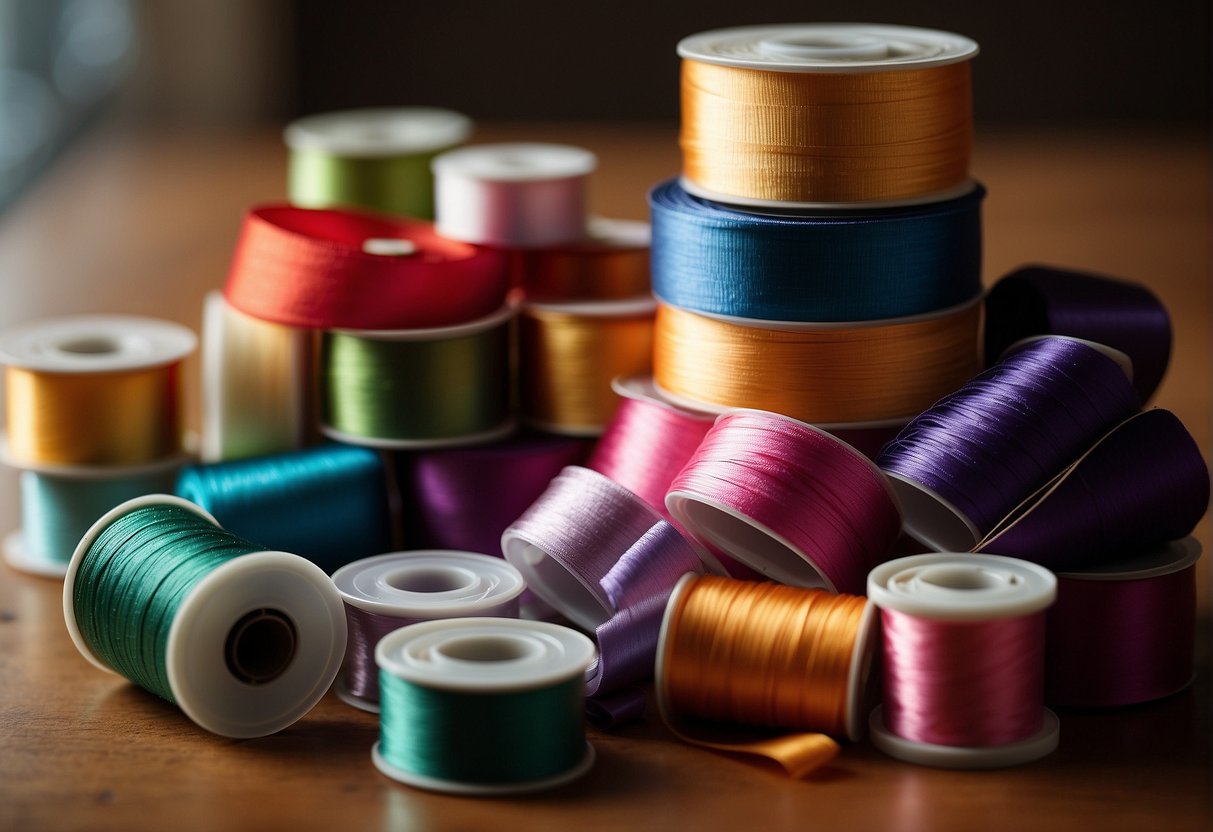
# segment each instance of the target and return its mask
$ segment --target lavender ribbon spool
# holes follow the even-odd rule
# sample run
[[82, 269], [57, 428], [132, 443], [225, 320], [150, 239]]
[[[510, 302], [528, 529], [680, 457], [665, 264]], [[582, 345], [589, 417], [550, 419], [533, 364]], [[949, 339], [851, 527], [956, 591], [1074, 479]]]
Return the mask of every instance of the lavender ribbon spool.
[[1009, 346], [1029, 336], [1045, 334], [1069, 335], [1107, 345], [1127, 354], [1132, 360], [1134, 384], [1142, 400], [1148, 400], [1160, 383], [1168, 366], [1172, 337], [1169, 315], [1159, 299], [1144, 285], [1104, 276], [1041, 266], [1028, 266], [1005, 276], [996, 283], [986, 298], [985, 352], [987, 365], [993, 364]]
[[407, 625], [430, 620], [472, 617], [516, 618], [525, 584], [517, 569], [496, 557], [447, 549], [392, 553], [358, 560], [339, 569], [332, 578], [345, 605], [349, 643], [335, 689], [339, 699], [359, 709], [379, 713], [379, 683], [375, 655], [376, 644], [387, 634]]
[[1138, 410], [1140, 403], [1128, 376], [1127, 358], [1113, 349], [1071, 338], [1047, 337], [1022, 344], [997, 364], [911, 421], [877, 458], [877, 465], [888, 475], [903, 507], [904, 531], [920, 542], [939, 551], [969, 551], [1029, 497], [1072, 463], [1105, 433]]
[[600, 656], [587, 681], [587, 695], [595, 697], [603, 711], [594, 715], [602, 722], [619, 721], [635, 714], [642, 701], [625, 693], [615, 703], [606, 698], [652, 676], [659, 629], [670, 592], [684, 573], [703, 571], [701, 556], [681, 534], [636, 495], [599, 473], [577, 466], [568, 466], [551, 483], [545, 493], [502, 535], [502, 550], [507, 561], [519, 569], [529, 586], [539, 597], [579, 626], [596, 634]]

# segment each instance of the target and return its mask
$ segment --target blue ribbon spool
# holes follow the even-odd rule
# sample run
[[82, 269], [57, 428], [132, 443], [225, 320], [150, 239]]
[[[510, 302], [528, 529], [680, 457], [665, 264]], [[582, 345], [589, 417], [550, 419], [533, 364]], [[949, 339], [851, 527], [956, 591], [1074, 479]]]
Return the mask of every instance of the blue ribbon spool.
[[654, 293], [664, 302], [693, 311], [747, 319], [824, 322], [873, 320], [921, 314], [957, 305], [981, 293], [981, 206], [986, 191], [979, 185], [964, 196], [942, 202], [906, 207], [782, 216], [749, 213], [690, 195], [673, 179], [657, 185], [649, 194], [652, 228], [652, 280]]

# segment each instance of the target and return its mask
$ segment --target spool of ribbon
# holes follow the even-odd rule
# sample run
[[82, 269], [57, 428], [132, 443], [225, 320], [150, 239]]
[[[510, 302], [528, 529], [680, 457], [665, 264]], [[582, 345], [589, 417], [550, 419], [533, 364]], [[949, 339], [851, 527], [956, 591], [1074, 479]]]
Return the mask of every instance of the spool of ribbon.
[[517, 143], [476, 145], [450, 151], [435, 158], [432, 165], [435, 181], [436, 224], [440, 235], [478, 245], [518, 248], [545, 246], [583, 240], [587, 231], [586, 182], [598, 163], [593, 153], [580, 148], [554, 144]]
[[1045, 700], [1058, 707], [1117, 707], [1147, 702], [1169, 696], [1188, 686], [1193, 679], [1197, 612], [1196, 565], [1201, 548], [1193, 538], [1185, 538], [1153, 551], [1107, 566], [1058, 574], [1057, 602], [1048, 612]]
[[595, 217], [589, 219], [586, 240], [511, 252], [512, 285], [521, 288], [526, 299], [542, 302], [556, 302], [598, 300], [623, 300], [647, 294], [650, 290], [650, 226], [643, 222]]
[[735, 318], [808, 322], [866, 321], [923, 314], [962, 304], [981, 294], [981, 203], [986, 192], [979, 185], [949, 201], [911, 207], [792, 216], [773, 216], [746, 212], [690, 195], [674, 179], [658, 185], [648, 194], [653, 228], [652, 275], [654, 293], [666, 303], [686, 310]]
[[[863, 597], [764, 583], [743, 582], [724, 577], [687, 575], [679, 583], [670, 597], [662, 624], [656, 667], [656, 694], [663, 720], [683, 740], [718, 750], [764, 756], [780, 764], [792, 777], [803, 777], [832, 761], [840, 749], [833, 737], [858, 740], [863, 733], [875, 632], [875, 609]], [[739, 736], [736, 725], [792, 731], [783, 735]]]
[[861, 594], [868, 571], [889, 556], [902, 528], [896, 500], [883, 474], [865, 457], [830, 434], [783, 415], [759, 411], [739, 410], [721, 415], [689, 461], [671, 484], [665, 502], [672, 516], [694, 539], [719, 549], [773, 580], [802, 587], [823, 587], [831, 591]]
[[692, 457], [715, 420], [714, 415], [678, 407], [663, 399], [648, 375], [614, 379], [611, 386], [619, 397], [619, 406], [586, 465], [618, 483], [644, 501], [666, 519], [671, 519], [665, 505], [665, 496], [672, 481]]
[[545, 602], [579, 626], [595, 633], [600, 655], [595, 674], [589, 680], [587, 691], [602, 706], [602, 721], [621, 721], [634, 713], [642, 697], [621, 696], [614, 702], [609, 696], [651, 677], [661, 616], [671, 589], [684, 573], [701, 571], [703, 553], [696, 553], [678, 531], [637, 496], [599, 473], [571, 465], [558, 475], [534, 504], [503, 533], [501, 545], [505, 558], [521, 572], [529, 587]]
[[426, 790], [467, 795], [500, 795], [539, 791], [570, 782], [590, 770], [596, 754], [585, 738], [583, 711], [583, 675], [594, 654], [593, 644], [583, 635], [561, 625], [501, 618], [474, 618], [424, 622], [397, 630], [384, 637], [375, 648], [382, 694], [379, 739], [371, 753], [375, 765], [386, 777]]
[[747, 206], [897, 203], [936, 201], [965, 188], [973, 140], [970, 61], [979, 51], [976, 43], [959, 35], [910, 27], [843, 24], [747, 26], [706, 32], [683, 39], [677, 46], [682, 61], [680, 142], [686, 187], [704, 198]]
[[314, 396], [315, 339], [310, 332], [252, 318], [230, 306], [219, 292], [210, 292], [204, 302], [202, 345], [202, 393], [203, 423], [201, 457], [208, 462], [267, 455], [289, 451], [302, 446], [309, 437], [315, 417]]
[[530, 425], [547, 432], [579, 436], [600, 436], [616, 410], [618, 400], [610, 385], [615, 377], [648, 373], [653, 349], [654, 302], [648, 297], [621, 301], [601, 301], [563, 304], [522, 304], [518, 328], [520, 411]]
[[82, 466], [130, 466], [156, 462], [181, 454], [182, 440], [179, 379], [180, 362], [195, 349], [196, 338], [189, 329], [167, 321], [129, 316], [70, 316], [25, 324], [5, 331], [0, 338], [0, 364], [6, 365], [5, 380], [7, 427], [6, 461], [15, 466], [69, 474]]
[[385, 554], [348, 563], [331, 576], [344, 601], [349, 639], [344, 662], [335, 687], [336, 694], [349, 705], [377, 714], [380, 709], [379, 673], [374, 658], [375, 647], [384, 636], [404, 626], [430, 620], [472, 617], [518, 618], [519, 598], [526, 586], [519, 572], [500, 558], [466, 552], [446, 550], [421, 550]]
[[78, 542], [98, 518], [121, 503], [142, 495], [171, 491], [181, 459], [169, 459], [164, 462], [133, 467], [83, 469], [74, 476], [25, 470], [20, 475], [22, 528], [4, 538], [4, 552], [7, 562], [17, 569], [41, 576], [63, 578]]
[[514, 431], [510, 366], [510, 325], [516, 310], [508, 305], [486, 317], [462, 325], [438, 328], [389, 331], [332, 331], [323, 335], [320, 365], [323, 432], [331, 438], [354, 444], [397, 449], [477, 444], [501, 438]]
[[541, 495], [551, 481], [565, 466], [581, 464], [588, 450], [587, 439], [525, 434], [482, 446], [413, 451], [397, 454], [396, 463], [404, 515], [404, 538], [412, 548], [453, 549], [499, 556], [502, 532]]
[[329, 573], [354, 560], [392, 549], [393, 525], [389, 507], [388, 478], [378, 453], [366, 448], [330, 444], [274, 455], [183, 468], [176, 482], [175, 493], [205, 509], [231, 532], [265, 547], [285, 550], [309, 559]]
[[425, 107], [400, 107], [350, 110], [318, 114], [293, 121], [285, 128], [284, 139], [289, 148], [288, 192], [291, 203], [304, 207], [360, 206], [380, 212], [430, 219], [433, 215], [433, 178], [430, 168], [433, 157], [465, 142], [474, 128], [470, 118], [448, 110]]
[[439, 236], [428, 222], [339, 209], [307, 209], [281, 204], [254, 207], [246, 214], [223, 292], [233, 307], [253, 317], [289, 326], [322, 329], [385, 329], [430, 328], [461, 324], [489, 314], [503, 305], [509, 285], [505, 254], [475, 247]]
[[981, 551], [1012, 556], [1039, 563], [1056, 571], [1104, 566], [1190, 534], [1208, 509], [1210, 493], [1209, 472], [1198, 445], [1178, 418], [1167, 410], [1155, 409], [1134, 415], [1117, 425], [1044, 487], [1027, 498], [974, 548]]
[[870, 716], [870, 734], [873, 744], [887, 755], [916, 764], [946, 768], [978, 769], [1020, 765], [1047, 755], [1058, 745], [1059, 722], [1044, 705], [1045, 610], [1056, 598], [1057, 578], [1045, 568], [1012, 558], [966, 554], [928, 554], [896, 559], [874, 569], [868, 580], [868, 597], [882, 612], [884, 674], [883, 703]]
[[345, 649], [346, 629], [340, 597], [326, 574], [308, 561], [286, 552], [266, 551], [223, 530], [200, 507], [167, 495], [150, 495], [121, 504], [98, 520], [77, 546], [64, 580], [64, 610], [68, 632], [82, 656], [100, 669], [116, 673], [175, 704], [194, 722], [209, 732], [235, 738], [266, 736], [292, 724], [314, 707], [334, 679]]
[[[876, 461], [889, 476], [905, 510], [906, 533], [930, 547], [945, 551], [968, 551], [1025, 513], [1025, 501], [1039, 493], [1112, 429], [1138, 411], [1139, 401], [1126, 374], [1127, 358], [1109, 348], [1053, 335], [1027, 343], [912, 420]], [[1103, 506], [1126, 505], [1137, 498], [1126, 496], [1140, 481], [1156, 491], [1149, 505], [1159, 505], [1158, 493], [1167, 494], [1169, 471], [1154, 478], [1140, 471], [1119, 478], [1127, 494], [1096, 498], [1072, 492], [1086, 481], [1081, 471], [1059, 496], [1068, 492], [1092, 507], [1082, 516], [1060, 517], [1075, 510], [1074, 504], [1063, 508], [1056, 499], [1041, 504], [1041, 519], [1052, 517], [1063, 525], [1050, 530], [1024, 516], [1020, 529], [1008, 528], [1001, 545], [991, 537], [989, 552], [1030, 554], [1033, 533], [1043, 540], [1070, 533], [1070, 541], [1090, 532]], [[1151, 448], [1167, 447], [1182, 463], [1186, 484], [1194, 464], [1183, 461], [1193, 447], [1182, 428], [1164, 416], [1153, 416], [1145, 423], [1128, 423], [1130, 430]], [[1107, 440], [1110, 451], [1093, 452], [1083, 467], [1099, 476], [1118, 464], [1122, 451], [1143, 459], [1133, 448], [1116, 450], [1124, 442]], [[1107, 525], [1113, 536], [1126, 530], [1120, 517]], [[1207, 473], [1202, 473], [1204, 499], [1207, 503]], [[1131, 537], [1134, 546], [1142, 541], [1140, 530]], [[1157, 441], [1148, 435], [1154, 426], [1160, 431]], [[1073, 534], [1076, 519], [1083, 529]], [[1097, 547], [1106, 541], [1092, 538]]]
[[1031, 336], [1050, 334], [1070, 336], [1108, 345], [1128, 355], [1132, 361], [1134, 385], [1143, 402], [1149, 399], [1165, 375], [1169, 360], [1172, 338], [1170, 319], [1166, 309], [1149, 288], [1141, 284], [1104, 276], [1041, 266], [1028, 266], [1006, 275], [995, 284], [986, 299], [985, 352], [987, 365], [992, 365], [1012, 344]]
[[739, 321], [697, 314], [659, 303], [654, 327], [653, 376], [659, 389], [676, 403], [701, 409], [753, 408], [774, 411], [825, 427], [841, 423], [886, 423], [909, 418], [968, 381], [979, 369], [978, 342], [981, 308], [976, 300], [963, 306], [911, 318], [836, 324], [800, 324], [793, 322]]

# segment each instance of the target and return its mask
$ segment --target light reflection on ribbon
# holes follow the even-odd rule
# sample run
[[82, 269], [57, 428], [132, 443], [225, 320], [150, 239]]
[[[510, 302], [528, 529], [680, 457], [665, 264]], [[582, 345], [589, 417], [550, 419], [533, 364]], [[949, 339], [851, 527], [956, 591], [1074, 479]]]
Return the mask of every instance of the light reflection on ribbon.
[[562, 614], [598, 636], [600, 659], [586, 686], [602, 710], [596, 715], [611, 721], [638, 713], [635, 694], [624, 691], [652, 676], [661, 611], [676, 581], [685, 573], [702, 571], [700, 558], [680, 533], [635, 495], [599, 473], [571, 465], [554, 478], [545, 493], [501, 536], [504, 558], [520, 570], [532, 591]]

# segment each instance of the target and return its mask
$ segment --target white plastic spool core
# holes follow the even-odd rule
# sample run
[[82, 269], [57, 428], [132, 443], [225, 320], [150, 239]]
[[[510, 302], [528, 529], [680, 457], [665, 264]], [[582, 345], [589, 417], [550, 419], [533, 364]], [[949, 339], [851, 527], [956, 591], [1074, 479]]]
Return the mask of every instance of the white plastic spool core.
[[[981, 554], [938, 553], [900, 558], [878, 566], [869, 573], [868, 596], [876, 606], [919, 618], [955, 621], [987, 621], [1002, 618], [1023, 617], [1043, 612], [1056, 599], [1057, 579], [1048, 569], [1019, 559]], [[1042, 728], [1030, 737], [1000, 746], [970, 747], [946, 746], [907, 739], [892, 733], [883, 721], [883, 706], [874, 710], [868, 724], [874, 746], [890, 756], [916, 764], [945, 768], [976, 769], [1006, 767], [1027, 763], [1045, 756], [1058, 746], [1059, 722], [1050, 709], [1042, 708]]]
[[[332, 579], [345, 604], [370, 614], [401, 619], [400, 626], [426, 620], [462, 617], [518, 617], [521, 596], [527, 587], [519, 571], [499, 557], [454, 550], [419, 550], [373, 556], [345, 565], [332, 575]], [[353, 695], [344, 672], [338, 678], [335, 691], [341, 700], [359, 709], [378, 713], [379, 704]]]
[[714, 30], [689, 36], [678, 43], [677, 52], [682, 59], [733, 67], [781, 72], [848, 73], [930, 68], [969, 60], [978, 54], [978, 45], [971, 39], [952, 33], [915, 27], [856, 23], [816, 23], [748, 26]]
[[[301, 557], [284, 552], [266, 551], [240, 556], [220, 566], [198, 582], [181, 603], [169, 631], [165, 660], [169, 685], [177, 705], [194, 722], [210, 732], [237, 739], [269, 735], [292, 724], [308, 712], [328, 690], [340, 666], [346, 645], [346, 624], [339, 596], [325, 572]], [[125, 502], [99, 519], [77, 546], [64, 581], [64, 613], [69, 634], [82, 655], [99, 669], [114, 671], [93, 654], [77, 624], [74, 607], [74, 584], [79, 565], [98, 536], [119, 517], [148, 505], [177, 505], [218, 526], [211, 514], [184, 499], [169, 495], [150, 495]]]
[[[853, 741], [861, 740], [866, 726], [864, 720], [871, 676], [871, 669], [877, 641], [876, 634], [877, 609], [873, 604], [867, 603], [858, 627], [849, 665], [845, 717], [847, 738]], [[680, 721], [680, 717], [669, 701], [665, 683], [666, 675], [665, 665], [667, 652], [666, 645], [671, 633], [675, 612], [680, 609], [682, 597], [701, 576], [689, 572], [680, 578], [668, 600], [660, 629], [656, 654], [654, 689], [659, 710], [666, 722], [676, 726]]]
[[370, 108], [329, 112], [298, 119], [287, 126], [284, 132], [284, 141], [292, 151], [312, 150], [339, 157], [387, 157], [430, 153], [463, 143], [471, 134], [473, 125], [470, 118], [450, 110], [426, 107], [401, 107], [397, 108]]
[[179, 361], [193, 351], [197, 343], [196, 336], [188, 328], [168, 321], [134, 316], [103, 316], [79, 315], [32, 322], [5, 331], [0, 337], [0, 363], [10, 367], [48, 373], [113, 373], [155, 368]]
[[[589, 638], [567, 627], [550, 623], [503, 618], [459, 618], [419, 623], [391, 632], [378, 643], [374, 656], [380, 669], [414, 685], [434, 690], [487, 695], [519, 693], [582, 679], [597, 653]], [[518, 794], [550, 789], [579, 778], [592, 767], [595, 757], [593, 746], [587, 741], [585, 756], [569, 770], [541, 780], [503, 784], [487, 784], [450, 781], [395, 767], [381, 756], [378, 741], [372, 751], [372, 760], [381, 773], [402, 783], [437, 792], [480, 796]]]

